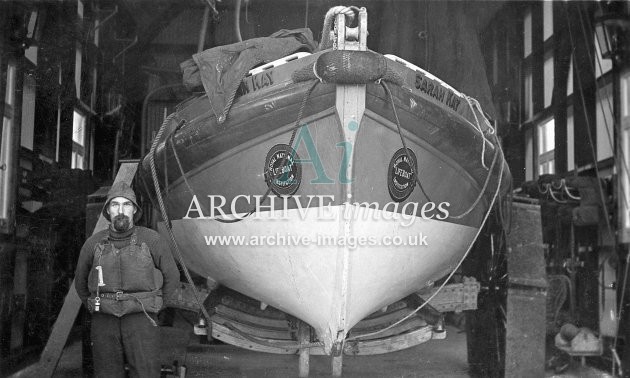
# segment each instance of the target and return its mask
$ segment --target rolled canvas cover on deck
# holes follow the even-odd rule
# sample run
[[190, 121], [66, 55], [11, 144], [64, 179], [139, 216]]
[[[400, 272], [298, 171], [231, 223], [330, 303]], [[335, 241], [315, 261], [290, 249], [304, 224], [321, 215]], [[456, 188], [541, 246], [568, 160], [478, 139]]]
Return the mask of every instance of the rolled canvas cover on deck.
[[214, 113], [219, 123], [224, 122], [238, 87], [249, 70], [262, 63], [267, 63], [299, 51], [313, 52], [317, 47], [310, 29], [303, 29], [287, 30], [283, 29], [267, 37], [256, 38], [229, 45], [215, 47], [193, 55], [193, 59], [187, 60], [179, 66], [183, 72], [184, 85], [190, 89], [196, 88], [202, 85], [206, 92]]

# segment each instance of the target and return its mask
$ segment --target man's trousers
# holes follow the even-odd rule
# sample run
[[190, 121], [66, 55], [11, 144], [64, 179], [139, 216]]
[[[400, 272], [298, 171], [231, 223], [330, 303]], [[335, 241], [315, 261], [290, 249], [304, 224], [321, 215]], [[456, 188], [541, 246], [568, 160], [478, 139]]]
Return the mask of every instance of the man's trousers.
[[[125, 378], [125, 361], [128, 365], [131, 378], [156, 378], [160, 376], [161, 364], [159, 359], [160, 343], [160, 333], [159, 328], [152, 325], [144, 313], [135, 313], [126, 315], [122, 317], [99, 313], [92, 313], [91, 334], [95, 377], [119, 378]], [[155, 321], [155, 314], [150, 314]]]

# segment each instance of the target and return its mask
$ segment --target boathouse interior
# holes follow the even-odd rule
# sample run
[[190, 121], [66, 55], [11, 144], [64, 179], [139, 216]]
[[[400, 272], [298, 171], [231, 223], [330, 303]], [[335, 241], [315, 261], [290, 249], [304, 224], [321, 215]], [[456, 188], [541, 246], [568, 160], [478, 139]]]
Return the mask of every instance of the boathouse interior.
[[[367, 48], [378, 53], [395, 55], [443, 80], [453, 88], [477, 99], [499, 140], [511, 175], [510, 196], [538, 206], [540, 218], [527, 232], [541, 235], [540, 250], [543, 284], [532, 289], [531, 280], [496, 281], [484, 275], [482, 264], [477, 267], [479, 288], [477, 305], [486, 309], [443, 312], [446, 338], [375, 356], [345, 356], [343, 376], [465, 377], [470, 376], [522, 376], [518, 350], [540, 352], [541, 357], [529, 363], [544, 376], [627, 376], [630, 372], [630, 251], [630, 3], [623, 1], [564, 1], [310, 0], [12, 0], [0, 2], [0, 235], [0, 376], [92, 376], [87, 310], [66, 311], [80, 248], [95, 228], [108, 190], [125, 164], [138, 163], [148, 152], [161, 124], [183, 102], [197, 95], [182, 83], [182, 64], [200, 52], [270, 35], [281, 29], [309, 28], [315, 41], [324, 37], [323, 22], [328, 10], [338, 5], [367, 8]], [[251, 376], [297, 376], [298, 356], [265, 353], [194, 335], [200, 311], [169, 308], [160, 313], [160, 326], [167, 340], [162, 346], [164, 376]], [[146, 227], [157, 227], [160, 212], [148, 196], [139, 196], [146, 216], [139, 222]], [[311, 356], [311, 376], [330, 375], [330, 356]], [[513, 314], [520, 302], [506, 297], [509, 290], [501, 282], [530, 302], [542, 304]], [[478, 373], [469, 363], [480, 359], [491, 369]], [[511, 310], [511, 315], [496, 316], [496, 309]], [[533, 236], [517, 245], [535, 244]], [[262, 80], [251, 85], [265, 87]]]

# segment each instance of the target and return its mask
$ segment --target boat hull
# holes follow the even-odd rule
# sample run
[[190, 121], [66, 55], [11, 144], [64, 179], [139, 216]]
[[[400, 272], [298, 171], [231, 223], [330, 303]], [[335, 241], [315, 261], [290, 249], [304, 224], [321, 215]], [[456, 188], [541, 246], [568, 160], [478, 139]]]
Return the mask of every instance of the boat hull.
[[[310, 91], [311, 83], [292, 83], [288, 74], [313, 62], [314, 55], [276, 72], [275, 86], [242, 96], [235, 103], [226, 124], [218, 125], [208, 110], [207, 100], [204, 96], [181, 108], [174, 122], [185, 126], [173, 131], [172, 142], [161, 142], [156, 150], [155, 165], [175, 237], [184, 255], [184, 263], [194, 272], [301, 319], [313, 327], [328, 354], [360, 320], [379, 309], [429, 285], [456, 268], [472, 244], [496, 195], [506, 191], [509, 172], [496, 146], [484, 139], [461, 109], [455, 109], [415, 87], [418, 73], [401, 66], [395, 66], [407, 84], [391, 87], [391, 98], [382, 86], [321, 84]], [[146, 184], [153, 186], [149, 158], [144, 161], [142, 175]], [[289, 171], [273, 173], [291, 158]], [[393, 114], [392, 99], [398, 112]]]
[[[195, 273], [210, 277], [235, 290], [277, 308], [310, 324], [329, 349], [339, 330], [348, 331], [367, 315], [432, 283], [454, 268], [461, 257], [461, 253], [474, 239], [477, 230], [472, 227], [433, 220], [418, 219], [408, 226], [400, 227], [406, 223], [398, 214], [385, 214], [350, 205], [327, 208], [324, 215], [317, 209], [309, 209], [303, 215], [297, 210], [271, 212], [259, 217], [246, 219], [237, 223], [221, 223], [214, 220], [183, 219], [173, 222], [173, 230], [182, 250], [186, 251], [185, 262]], [[354, 214], [352, 237], [341, 236], [339, 220], [344, 218], [343, 212]], [[348, 254], [345, 288], [342, 282], [344, 253]], [[345, 310], [340, 311], [342, 290], [347, 291]]]

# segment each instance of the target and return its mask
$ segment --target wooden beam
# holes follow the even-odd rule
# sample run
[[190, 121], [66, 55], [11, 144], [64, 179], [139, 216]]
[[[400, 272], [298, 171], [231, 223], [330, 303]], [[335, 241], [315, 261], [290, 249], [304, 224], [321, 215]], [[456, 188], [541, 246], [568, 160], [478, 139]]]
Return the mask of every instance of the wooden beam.
[[554, 158], [555, 172], [560, 174], [568, 171], [568, 143], [567, 108], [568, 104], [567, 97], [567, 89], [569, 80], [574, 79], [569, 77], [569, 71], [572, 52], [570, 37], [568, 33], [568, 24], [564, 9], [566, 5], [561, 3], [557, 3], [553, 5], [554, 9], [553, 13], [554, 53], [554, 80], [552, 104], [554, 113], [555, 135]]
[[163, 30], [185, 9], [189, 6], [186, 1], [177, 1], [171, 3], [170, 6], [155, 17], [152, 22], [137, 33], [138, 37], [138, 41], [134, 48], [135, 52], [143, 51], [159, 34]]
[[433, 331], [431, 326], [424, 326], [426, 327], [419, 328], [407, 333], [386, 338], [364, 341], [347, 341], [344, 347], [344, 354], [349, 355], [371, 355], [388, 353], [412, 347], [431, 340], [433, 335]]

